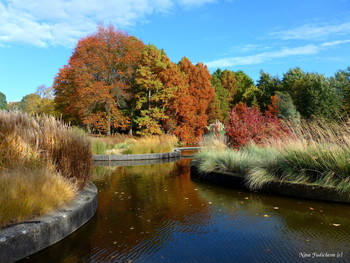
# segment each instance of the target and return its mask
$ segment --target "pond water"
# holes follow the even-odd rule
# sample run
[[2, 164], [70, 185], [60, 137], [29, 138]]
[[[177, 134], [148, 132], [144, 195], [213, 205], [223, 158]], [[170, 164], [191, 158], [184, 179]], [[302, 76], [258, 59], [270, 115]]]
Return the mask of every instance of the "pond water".
[[22, 261], [24, 262], [153, 262], [312, 262], [350, 262], [350, 205], [322, 202], [245, 192], [190, 180], [189, 167], [191, 159], [187, 158], [170, 163], [130, 166], [108, 166], [95, 168], [94, 181], [99, 190], [98, 211], [92, 220], [72, 235], [55, 245]]

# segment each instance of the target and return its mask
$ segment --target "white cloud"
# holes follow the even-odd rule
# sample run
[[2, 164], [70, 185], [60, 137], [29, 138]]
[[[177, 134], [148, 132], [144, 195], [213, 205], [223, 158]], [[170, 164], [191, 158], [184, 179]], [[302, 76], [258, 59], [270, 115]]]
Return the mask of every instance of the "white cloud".
[[350, 35], [350, 22], [345, 22], [340, 24], [334, 25], [327, 24], [321, 25], [311, 24], [307, 24], [293, 29], [274, 32], [270, 34], [273, 37], [284, 40], [297, 39], [301, 39], [305, 40], [312, 39], [323, 39], [332, 35]]
[[217, 68], [232, 67], [240, 65], [247, 65], [260, 64], [267, 61], [278, 58], [282, 58], [291, 56], [302, 55], [311, 55], [316, 54], [322, 49], [315, 45], [304, 45], [306, 46], [291, 48], [284, 48], [280, 50], [271, 52], [265, 52], [253, 55], [248, 56], [244, 56], [232, 57], [220, 59], [204, 63], [210, 68]]
[[201, 6], [208, 3], [213, 3], [217, 1], [215, 0], [180, 0], [178, 1], [180, 5], [191, 8], [192, 7], [196, 7]]
[[350, 40], [336, 40], [338, 41], [325, 42], [320, 45], [323, 47], [330, 47], [339, 45], [343, 44], [350, 43]]
[[0, 2], [0, 44], [12, 43], [13, 42], [29, 44], [41, 47], [45, 47], [51, 45], [58, 45], [71, 46], [79, 38], [90, 32], [94, 31], [98, 22], [111, 23], [118, 28], [125, 28], [145, 19], [149, 15], [155, 13], [164, 13], [168, 12], [177, 4], [184, 7], [196, 7], [216, 0], [115, 0], [111, 1], [105, 0], [14, 0], [10, 1]]

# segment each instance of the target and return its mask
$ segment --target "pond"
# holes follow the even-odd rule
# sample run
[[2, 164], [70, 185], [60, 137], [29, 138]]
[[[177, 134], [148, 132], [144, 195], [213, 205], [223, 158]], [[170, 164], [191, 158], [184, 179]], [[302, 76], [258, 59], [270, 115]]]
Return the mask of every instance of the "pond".
[[105, 166], [97, 167], [94, 174], [94, 182], [99, 190], [98, 210], [93, 219], [76, 232], [62, 241], [22, 261], [25, 262], [181, 262], [297, 262], [314, 261], [317, 257], [317, 262], [350, 262], [350, 206], [346, 204], [329, 203], [246, 192], [198, 182], [191, 180], [189, 172], [190, 157], [171, 163], [129, 166]]

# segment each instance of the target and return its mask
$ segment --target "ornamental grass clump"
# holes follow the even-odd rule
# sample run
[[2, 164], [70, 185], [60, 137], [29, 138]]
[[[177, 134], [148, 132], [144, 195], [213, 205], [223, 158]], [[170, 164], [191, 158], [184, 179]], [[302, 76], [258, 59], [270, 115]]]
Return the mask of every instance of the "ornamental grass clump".
[[57, 121], [52, 117], [43, 116], [35, 118], [23, 113], [0, 111], [0, 227], [12, 224], [44, 214], [68, 202], [76, 195], [77, 191], [85, 186], [91, 174], [91, 154], [89, 142], [73, 129]]
[[297, 126], [290, 127], [290, 137], [285, 136], [264, 141], [260, 146], [253, 143], [244, 146], [239, 149], [233, 149], [219, 150], [207, 149], [200, 152], [195, 160], [195, 164], [201, 172], [208, 172], [216, 170], [229, 172], [238, 173], [245, 177], [246, 185], [253, 190], [260, 189], [266, 184], [272, 181], [280, 181], [309, 184], [315, 184], [323, 186], [331, 187], [340, 192], [350, 191], [350, 127], [349, 122], [337, 123], [327, 123], [323, 121], [305, 122], [303, 121]]

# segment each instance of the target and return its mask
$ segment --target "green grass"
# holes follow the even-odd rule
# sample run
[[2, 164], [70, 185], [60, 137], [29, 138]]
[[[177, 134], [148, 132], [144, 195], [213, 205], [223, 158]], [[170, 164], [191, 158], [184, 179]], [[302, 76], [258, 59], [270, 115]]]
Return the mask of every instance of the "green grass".
[[76, 130], [63, 124], [51, 117], [43, 116], [35, 118], [23, 113], [0, 111], [0, 227], [6, 226], [44, 214], [70, 201], [76, 194], [78, 190], [85, 186], [91, 174], [92, 160], [89, 141]]
[[297, 127], [292, 128], [294, 136], [288, 139], [284, 138], [283, 140], [266, 142], [265, 146], [259, 146], [252, 144], [238, 150], [229, 149], [219, 150], [211, 148], [201, 151], [196, 157], [194, 163], [201, 172], [208, 172], [216, 170], [242, 174], [245, 178], [247, 186], [253, 190], [261, 188], [263, 185], [272, 181], [283, 181], [310, 184], [315, 184], [329, 187], [333, 187], [340, 192], [350, 192], [350, 131], [348, 123], [338, 124], [328, 124], [319, 122], [317, 123], [304, 123]]

